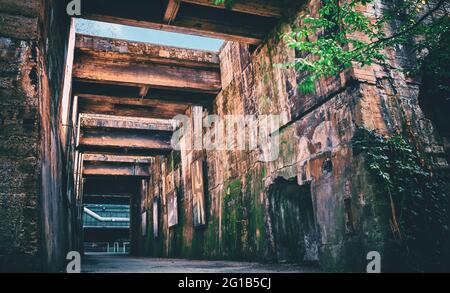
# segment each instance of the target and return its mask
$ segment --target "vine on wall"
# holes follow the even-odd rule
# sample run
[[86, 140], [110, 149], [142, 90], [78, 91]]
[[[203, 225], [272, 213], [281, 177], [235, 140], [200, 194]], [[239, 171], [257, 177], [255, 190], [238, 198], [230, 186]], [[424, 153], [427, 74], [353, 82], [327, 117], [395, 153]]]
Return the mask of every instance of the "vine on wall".
[[365, 159], [367, 168], [374, 181], [376, 194], [376, 201], [382, 202], [386, 208], [382, 214], [376, 215], [382, 217], [388, 215], [389, 219], [389, 227], [388, 240], [392, 245], [398, 258], [397, 263], [400, 267], [394, 268], [401, 270], [424, 271], [448, 271], [450, 258], [448, 182], [437, 175], [433, 175], [427, 168], [424, 160], [402, 135], [398, 134], [388, 137], [383, 136], [375, 132], [359, 128], [352, 142], [355, 154], [362, 154]]

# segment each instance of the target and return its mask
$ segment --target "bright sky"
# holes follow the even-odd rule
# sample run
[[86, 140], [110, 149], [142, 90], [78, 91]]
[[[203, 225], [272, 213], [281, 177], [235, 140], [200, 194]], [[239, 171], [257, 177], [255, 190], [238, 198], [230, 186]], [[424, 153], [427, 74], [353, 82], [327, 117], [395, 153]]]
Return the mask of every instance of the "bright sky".
[[77, 33], [127, 40], [151, 43], [185, 48], [206, 50], [211, 51], [218, 51], [223, 44], [223, 40], [202, 37], [176, 33], [140, 28], [129, 26], [80, 19], [76, 19], [76, 27]]

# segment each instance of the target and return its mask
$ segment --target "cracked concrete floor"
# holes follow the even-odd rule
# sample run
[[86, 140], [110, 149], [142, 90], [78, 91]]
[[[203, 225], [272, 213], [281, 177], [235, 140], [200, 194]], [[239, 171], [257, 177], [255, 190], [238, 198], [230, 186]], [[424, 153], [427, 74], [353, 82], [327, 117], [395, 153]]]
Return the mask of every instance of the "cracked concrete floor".
[[285, 264], [267, 264], [227, 261], [213, 261], [195, 260], [173, 259], [162, 259], [135, 257], [124, 255], [90, 254], [83, 257], [82, 264], [82, 272], [85, 273], [309, 273], [320, 272], [320, 270], [314, 266]]

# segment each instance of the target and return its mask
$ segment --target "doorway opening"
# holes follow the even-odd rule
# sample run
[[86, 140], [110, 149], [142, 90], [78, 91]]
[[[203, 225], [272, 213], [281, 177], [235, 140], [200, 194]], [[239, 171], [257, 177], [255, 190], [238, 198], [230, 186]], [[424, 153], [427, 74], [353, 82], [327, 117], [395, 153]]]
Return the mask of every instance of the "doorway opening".
[[116, 204], [112, 203], [113, 197], [107, 199], [102, 203], [95, 203], [84, 204], [83, 226], [84, 232], [84, 249], [85, 253], [126, 254], [130, 252], [130, 235], [129, 231], [130, 225], [130, 205], [126, 203]]
[[83, 246], [85, 254], [132, 254], [136, 235], [138, 233], [133, 213], [136, 213], [136, 206], [132, 203], [137, 202], [139, 182], [131, 178], [121, 178], [112, 176], [110, 177], [99, 177], [87, 178], [84, 184], [83, 205]]
[[275, 243], [274, 249], [276, 258], [279, 263], [293, 263], [314, 262], [318, 261], [318, 236], [310, 184], [301, 186], [297, 184], [296, 178], [292, 180], [286, 180], [279, 177], [269, 189], [269, 210], [272, 226], [272, 231]]

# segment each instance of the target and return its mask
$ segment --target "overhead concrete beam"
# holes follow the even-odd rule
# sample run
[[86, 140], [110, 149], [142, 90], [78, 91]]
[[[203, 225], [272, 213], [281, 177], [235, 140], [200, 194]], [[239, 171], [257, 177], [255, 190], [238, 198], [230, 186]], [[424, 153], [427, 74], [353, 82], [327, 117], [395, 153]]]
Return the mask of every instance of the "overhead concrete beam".
[[109, 115], [90, 114], [86, 114], [82, 113], [80, 116], [80, 125], [82, 129], [89, 128], [96, 128], [119, 129], [141, 130], [156, 131], [168, 132], [172, 132], [177, 129], [178, 122], [174, 120], [160, 119], [149, 118], [129, 117], [125, 117]]
[[[184, 114], [189, 106], [199, 106], [210, 107], [217, 95], [209, 93], [191, 92], [179, 90], [161, 89], [151, 88], [147, 93], [141, 92], [141, 88], [136, 86], [128, 86], [104, 83], [103, 84], [86, 82], [73, 82], [73, 95], [80, 99], [80, 112], [89, 113], [96, 113], [97, 110], [102, 111], [97, 114], [106, 114], [124, 116], [133, 116], [133, 113], [137, 113], [142, 109], [142, 114], [134, 115], [138, 117], [154, 117], [154, 114], [162, 114], [166, 119], [168, 115], [171, 118], [179, 114]], [[125, 113], [125, 115], [117, 114], [116, 111]]]
[[146, 177], [150, 177], [149, 169], [149, 165], [147, 164], [121, 163], [113, 162], [85, 162], [83, 172], [83, 176], [109, 176]]
[[99, 162], [120, 163], [126, 163], [145, 164], [149, 164], [154, 161], [153, 157], [128, 156], [107, 155], [103, 154], [102, 154], [84, 154], [83, 159], [86, 162]]
[[165, 11], [163, 20], [167, 23], [170, 24], [174, 21], [176, 17], [180, 7], [181, 3], [181, 1], [177, 0], [168, 0], [167, 2], [167, 6]]
[[173, 89], [198, 92], [213, 93], [218, 93], [221, 89], [221, 79], [219, 70], [202, 69], [159, 64], [145, 64], [137, 61], [127, 62], [116, 62], [111, 59], [98, 59], [87, 56], [78, 56], [74, 68], [73, 76], [75, 80], [102, 83], [110, 83], [123, 85], [146, 86], [152, 88]]
[[215, 8], [229, 9], [233, 11], [262, 16], [280, 18], [283, 14], [283, 10], [286, 8], [285, 3], [288, 1], [280, 0], [255, 0], [251, 1], [247, 0], [234, 0], [232, 7], [226, 7], [224, 4], [220, 5], [216, 5], [210, 0], [182, 0], [182, 2]]
[[124, 155], [124, 154], [131, 155], [145, 156], [164, 155], [168, 153], [172, 150], [171, 143], [171, 132], [166, 132], [148, 131], [124, 129], [93, 129], [85, 128], [80, 131], [78, 147], [79, 151], [88, 153], [101, 154]]
[[77, 34], [76, 39], [76, 44], [75, 48], [79, 54], [81, 53], [92, 56], [96, 58], [112, 59], [118, 61], [131, 61], [148, 62], [160, 64], [189, 67], [201, 67], [206, 68], [219, 69], [220, 65], [220, 58], [218, 53], [209, 51], [181, 48], [147, 43], [93, 36]]

